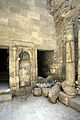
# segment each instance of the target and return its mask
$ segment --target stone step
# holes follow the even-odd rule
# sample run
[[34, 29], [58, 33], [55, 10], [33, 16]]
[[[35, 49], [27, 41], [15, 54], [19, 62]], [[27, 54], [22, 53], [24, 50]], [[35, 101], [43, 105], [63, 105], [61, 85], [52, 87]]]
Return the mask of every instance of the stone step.
[[79, 112], [80, 112], [80, 96], [78, 96], [72, 99], [69, 99], [69, 106], [73, 108]]
[[5, 94], [9, 94], [10, 93], [10, 89], [0, 89], [0, 95]]
[[80, 112], [80, 96], [78, 96], [74, 98], [69, 98], [72, 97], [67, 95], [63, 92], [60, 92], [59, 95], [59, 100], [64, 104], [67, 106], [69, 106], [76, 110], [76, 111]]
[[64, 104], [67, 106], [68, 106], [69, 102], [68, 94], [67, 96], [64, 92], [60, 92], [59, 95], [59, 100]]
[[3, 94], [5, 95], [0, 95], [0, 102], [7, 102], [12, 100], [12, 94]]

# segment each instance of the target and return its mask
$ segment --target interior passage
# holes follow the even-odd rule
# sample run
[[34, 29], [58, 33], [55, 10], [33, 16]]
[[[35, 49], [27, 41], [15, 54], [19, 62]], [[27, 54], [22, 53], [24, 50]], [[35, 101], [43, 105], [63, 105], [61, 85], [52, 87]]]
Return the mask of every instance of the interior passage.
[[7, 49], [0, 49], [0, 89], [7, 89], [9, 85], [9, 50]]
[[53, 59], [54, 55], [54, 51], [52, 50], [48, 50], [42, 51], [38, 50], [37, 53], [37, 59], [38, 63], [37, 61], [38, 67], [38, 76], [44, 77], [44, 78], [48, 77], [51, 73], [50, 72], [51, 65], [53, 62], [54, 57]]

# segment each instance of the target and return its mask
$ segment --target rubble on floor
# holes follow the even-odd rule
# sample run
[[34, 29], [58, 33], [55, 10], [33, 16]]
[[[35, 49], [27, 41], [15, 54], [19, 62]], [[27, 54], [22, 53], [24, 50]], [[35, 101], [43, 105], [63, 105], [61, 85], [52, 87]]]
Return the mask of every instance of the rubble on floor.
[[37, 77], [37, 83], [54, 83], [54, 85], [57, 81], [54, 75], [50, 75], [46, 78], [40, 77], [41, 76]]
[[59, 100], [64, 104], [68, 106], [69, 102], [69, 100], [68, 95], [61, 91], [60, 93], [59, 91]]
[[42, 95], [41, 88], [34, 88], [33, 91], [33, 95], [36, 96], [41, 96]]
[[[43, 96], [48, 98], [50, 102], [55, 103], [56, 103], [57, 98], [59, 97], [59, 93], [61, 88], [61, 83], [57, 82], [57, 80], [53, 78], [55, 77], [52, 75], [50, 75], [46, 78], [40, 77], [39, 76], [37, 80], [39, 80], [36, 84], [36, 86], [33, 91], [33, 94], [36, 96], [40, 96], [42, 94]], [[41, 93], [41, 92], [42, 92], [43, 93]]]
[[[26, 102], [28, 97], [30, 94], [31, 93], [33, 93], [33, 95], [38, 97], [42, 95], [48, 99], [51, 103], [56, 103], [57, 101], [58, 100], [62, 102], [64, 104], [71, 107], [80, 112], [80, 104], [79, 99], [80, 101], [80, 96], [77, 97], [72, 99], [69, 97], [72, 97], [66, 94], [62, 91], [62, 83], [58, 82], [57, 82], [56, 78], [54, 81], [53, 76], [49, 75], [51, 76], [49, 76], [46, 78], [38, 77], [39, 81], [37, 82], [36, 83], [34, 87], [22, 87], [18, 90], [14, 92], [9, 90], [10, 89], [3, 91], [3, 89], [0, 93], [0, 94], [4, 94], [5, 95], [0, 95], [0, 102], [8, 101], [12, 100], [12, 93], [14, 97], [16, 95], [20, 96], [20, 102]], [[7, 94], [8, 92], [8, 96]]]
[[56, 83], [56, 85], [52, 87], [49, 91], [48, 96], [49, 101], [53, 103], [56, 103], [57, 98], [59, 97], [60, 87], [59, 83]]
[[44, 97], [48, 97], [49, 89], [50, 88], [42, 88], [42, 93]]
[[37, 78], [36, 87], [40, 87], [40, 88], [44, 87], [47, 88], [51, 88], [56, 84], [57, 80], [55, 79], [54, 79], [53, 75], [49, 75], [47, 78], [39, 77]]

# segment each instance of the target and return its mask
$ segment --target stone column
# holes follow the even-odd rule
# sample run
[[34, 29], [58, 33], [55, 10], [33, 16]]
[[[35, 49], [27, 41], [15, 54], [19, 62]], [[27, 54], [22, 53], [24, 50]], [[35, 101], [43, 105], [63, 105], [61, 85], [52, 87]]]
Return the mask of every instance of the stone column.
[[19, 63], [20, 57], [19, 59], [18, 50], [16, 53], [16, 72], [15, 70], [16, 74], [16, 89], [19, 89]]
[[78, 93], [80, 96], [80, 19], [78, 22]]
[[70, 96], [74, 97], [76, 95], [75, 82], [75, 46], [74, 39], [73, 26], [72, 22], [68, 22], [65, 27], [66, 35], [66, 80], [62, 83], [62, 87], [65, 93]]
[[17, 90], [16, 83], [16, 47], [12, 47], [10, 48], [9, 59], [9, 69], [10, 73], [9, 71], [10, 75], [9, 73], [10, 77], [10, 89], [13, 90]]

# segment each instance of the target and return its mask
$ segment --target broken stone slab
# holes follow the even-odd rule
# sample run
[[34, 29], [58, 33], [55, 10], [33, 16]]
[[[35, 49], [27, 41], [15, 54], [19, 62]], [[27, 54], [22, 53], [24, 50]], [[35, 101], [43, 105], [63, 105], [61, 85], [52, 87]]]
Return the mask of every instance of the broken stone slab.
[[68, 95], [63, 92], [59, 92], [59, 100], [64, 104], [68, 106], [69, 102], [69, 100]]
[[12, 100], [12, 94], [3, 94], [5, 95], [0, 95], [0, 102], [7, 102]]
[[41, 88], [34, 88], [33, 91], [33, 95], [36, 96], [41, 96], [42, 94]]
[[49, 88], [42, 88], [42, 93], [44, 97], [48, 97]]
[[52, 87], [49, 91], [48, 96], [49, 101], [53, 103], [56, 103], [57, 98], [59, 97], [60, 87], [59, 83], [56, 83], [56, 85]]

